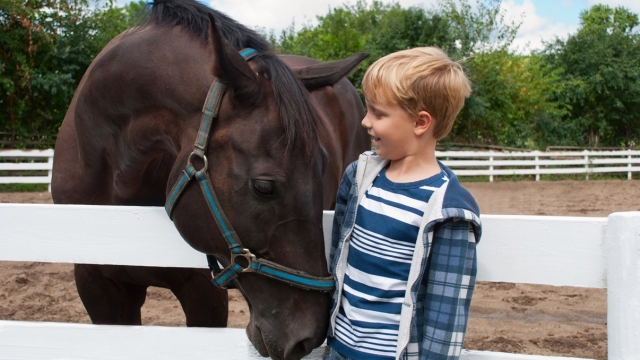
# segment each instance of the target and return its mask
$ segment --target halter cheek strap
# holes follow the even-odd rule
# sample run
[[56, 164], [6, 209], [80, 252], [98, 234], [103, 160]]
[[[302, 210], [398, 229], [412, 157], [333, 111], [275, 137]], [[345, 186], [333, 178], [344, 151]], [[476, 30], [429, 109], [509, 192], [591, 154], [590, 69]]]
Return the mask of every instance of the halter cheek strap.
[[[332, 276], [324, 277], [314, 277], [304, 272], [288, 268], [268, 260], [258, 258], [247, 249], [243, 247], [236, 233], [221, 207], [208, 174], [208, 160], [205, 154], [212, 122], [217, 118], [221, 102], [227, 87], [216, 78], [211, 86], [204, 105], [201, 121], [193, 152], [189, 155], [186, 167], [174, 185], [170, 192], [165, 205], [166, 211], [170, 218], [177, 202], [191, 180], [195, 178], [199, 183], [209, 209], [231, 252], [230, 264], [220, 271], [215, 271], [218, 267], [216, 261], [211, 262], [211, 257], [208, 258], [212, 272], [214, 285], [223, 289], [241, 273], [248, 272], [258, 273], [306, 290], [330, 291], [334, 289], [335, 283]], [[244, 49], [239, 53], [248, 61], [259, 54], [255, 49]], [[202, 159], [204, 165], [198, 171], [193, 165], [191, 160], [195, 157]]]

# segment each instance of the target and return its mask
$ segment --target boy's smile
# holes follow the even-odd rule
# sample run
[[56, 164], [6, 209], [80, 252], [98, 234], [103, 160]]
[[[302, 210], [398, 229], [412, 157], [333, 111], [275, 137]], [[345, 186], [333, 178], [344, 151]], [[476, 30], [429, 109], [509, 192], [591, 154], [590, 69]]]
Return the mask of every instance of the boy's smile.
[[372, 144], [375, 148], [378, 155], [391, 160], [398, 160], [412, 154], [416, 141], [416, 137], [414, 133], [415, 117], [406, 112], [403, 108], [396, 104], [386, 101], [374, 102], [367, 98], [367, 113], [361, 124], [367, 129], [369, 134], [372, 138]]

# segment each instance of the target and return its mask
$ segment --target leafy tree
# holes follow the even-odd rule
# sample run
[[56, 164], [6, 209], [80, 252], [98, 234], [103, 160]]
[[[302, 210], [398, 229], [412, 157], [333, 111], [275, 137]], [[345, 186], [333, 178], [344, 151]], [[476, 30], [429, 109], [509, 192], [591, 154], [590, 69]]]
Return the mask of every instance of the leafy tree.
[[449, 42], [447, 22], [442, 17], [419, 7], [402, 8], [398, 3], [384, 3], [375, 0], [369, 4], [363, 0], [358, 0], [355, 4], [331, 9], [326, 15], [318, 16], [318, 26], [305, 25], [300, 31], [296, 32], [293, 24], [277, 38], [272, 34], [271, 39], [281, 53], [299, 54], [326, 61], [344, 58], [356, 52], [367, 52], [371, 55], [350, 78], [359, 90], [364, 70], [376, 60], [385, 55], [392, 52], [413, 47], [431, 45], [446, 47]]
[[595, 5], [580, 14], [581, 24], [579, 30], [565, 41], [557, 39], [544, 50], [545, 59], [551, 66], [562, 70], [562, 78], [565, 84], [554, 96], [556, 102], [569, 104], [570, 111], [564, 119], [569, 125], [554, 127], [562, 129], [572, 128], [580, 131], [583, 144], [590, 146], [630, 146], [640, 140], [640, 51], [639, 34], [634, 30], [639, 25], [638, 16], [623, 7], [612, 8], [605, 5]]
[[30, 141], [50, 141], [57, 132], [76, 87], [91, 61], [112, 37], [133, 24], [133, 19], [140, 10], [140, 3], [131, 4], [124, 8], [118, 8], [111, 2], [100, 8], [91, 10], [86, 0], [1, 0], [0, 7], [0, 130], [9, 136], [8, 147], [29, 145]]
[[518, 31], [520, 24], [514, 21], [505, 22], [504, 13], [501, 9], [501, 0], [476, 1], [475, 7], [467, 0], [439, 0], [439, 11], [446, 20], [449, 27], [450, 39], [454, 44], [445, 49], [454, 59], [459, 59], [477, 54], [482, 54], [501, 50], [505, 51], [510, 46]]
[[474, 95], [469, 99], [454, 126], [450, 140], [455, 142], [481, 144], [490, 144], [522, 148], [543, 148], [548, 145], [547, 136], [539, 131], [538, 123], [546, 121], [556, 121], [563, 113], [563, 109], [549, 100], [554, 90], [559, 84], [557, 71], [551, 71], [544, 64], [539, 56], [526, 56], [510, 54], [506, 49], [476, 55], [469, 60], [472, 71], [472, 80]]
[[359, 89], [366, 67], [384, 55], [400, 50], [420, 46], [437, 46], [443, 49], [455, 60], [462, 60], [473, 87], [473, 92], [461, 114], [451, 134], [445, 141], [497, 144], [512, 146], [535, 146], [535, 117], [555, 119], [560, 112], [548, 101], [551, 84], [557, 78], [543, 73], [539, 59], [512, 55], [508, 49], [517, 32], [518, 24], [505, 22], [499, 1], [479, 2], [473, 5], [468, 1], [441, 0], [435, 10], [416, 7], [403, 8], [397, 3], [386, 4], [378, 1], [370, 3], [363, 1], [329, 10], [328, 14], [318, 17], [318, 26], [307, 25], [295, 33], [293, 25], [277, 38], [272, 34], [271, 39], [282, 53], [293, 53], [325, 60], [343, 58], [355, 52], [365, 51], [372, 54], [350, 78]]

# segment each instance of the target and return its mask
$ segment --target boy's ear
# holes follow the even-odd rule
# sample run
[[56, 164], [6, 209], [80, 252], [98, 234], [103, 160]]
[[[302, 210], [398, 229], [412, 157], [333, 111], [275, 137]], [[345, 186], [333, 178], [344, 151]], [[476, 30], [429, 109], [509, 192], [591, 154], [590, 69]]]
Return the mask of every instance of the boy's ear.
[[434, 124], [434, 120], [432, 116], [428, 112], [424, 111], [420, 111], [415, 122], [414, 131], [415, 135], [420, 136], [428, 131], [432, 130]]

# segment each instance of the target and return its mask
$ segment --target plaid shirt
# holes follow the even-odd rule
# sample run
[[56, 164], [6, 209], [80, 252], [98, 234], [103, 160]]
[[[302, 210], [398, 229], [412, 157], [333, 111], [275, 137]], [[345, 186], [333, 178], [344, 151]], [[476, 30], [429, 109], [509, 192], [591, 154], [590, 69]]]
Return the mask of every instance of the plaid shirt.
[[[419, 232], [408, 281], [408, 286], [402, 308], [396, 359], [458, 359], [462, 349], [477, 269], [476, 244], [481, 234], [478, 206], [474, 199], [460, 184], [450, 169], [439, 163], [450, 179], [431, 198]], [[347, 260], [349, 239], [355, 223], [356, 210], [366, 190], [380, 171], [388, 164], [388, 160], [379, 157], [372, 152], [366, 152], [346, 169], [338, 191], [334, 219], [330, 257], [330, 272], [334, 274], [337, 286], [333, 298], [329, 336], [334, 335], [336, 317], [338, 312]]]

